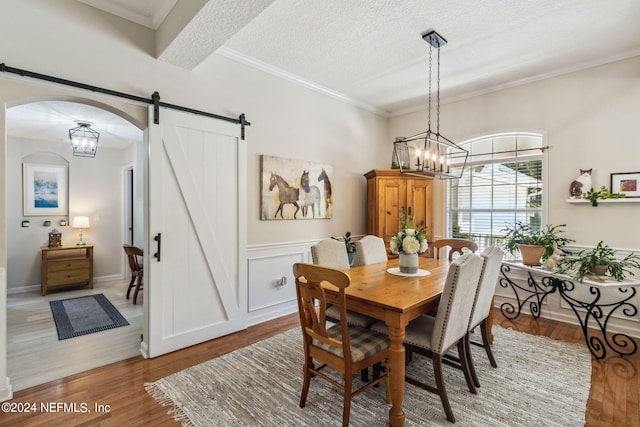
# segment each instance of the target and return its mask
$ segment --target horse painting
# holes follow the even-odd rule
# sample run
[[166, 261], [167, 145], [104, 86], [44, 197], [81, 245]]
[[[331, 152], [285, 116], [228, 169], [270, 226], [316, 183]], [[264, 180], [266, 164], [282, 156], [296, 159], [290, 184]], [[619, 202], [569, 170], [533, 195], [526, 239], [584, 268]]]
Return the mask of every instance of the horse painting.
[[[299, 197], [299, 188], [292, 187], [279, 175], [275, 173], [271, 173], [269, 191], [272, 191], [276, 185], [278, 188], [279, 205], [274, 216], [275, 219], [280, 211], [281, 218], [285, 219], [282, 212], [284, 204], [293, 204], [296, 208], [293, 216], [295, 220], [300, 207], [297, 202]], [[302, 213], [306, 212], [304, 207]]]
[[331, 183], [327, 174], [324, 168], [322, 168], [322, 172], [318, 177], [317, 182], [324, 181], [325, 206], [325, 212], [328, 212], [330, 206], [332, 202], [332, 192]]
[[307, 217], [308, 208], [310, 205], [312, 212], [312, 216], [314, 219], [316, 215], [315, 208], [317, 204], [318, 210], [318, 216], [322, 215], [321, 214], [320, 209], [320, 199], [321, 197], [319, 188], [315, 185], [311, 186], [309, 184], [309, 171], [303, 171], [300, 180], [300, 187], [303, 191], [300, 194], [300, 199], [299, 197], [303, 217]]

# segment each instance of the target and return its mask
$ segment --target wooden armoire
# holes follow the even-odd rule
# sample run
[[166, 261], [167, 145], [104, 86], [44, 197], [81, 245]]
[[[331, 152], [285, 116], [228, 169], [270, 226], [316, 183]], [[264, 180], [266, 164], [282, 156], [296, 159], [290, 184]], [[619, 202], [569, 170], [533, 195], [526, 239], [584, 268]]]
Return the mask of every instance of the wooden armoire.
[[426, 227], [428, 240], [431, 241], [432, 233], [432, 180], [402, 174], [396, 169], [375, 169], [366, 173], [367, 183], [367, 234], [375, 235], [383, 238], [388, 246], [390, 238], [398, 232], [400, 227], [400, 209], [404, 207], [405, 216], [414, 219], [416, 228]]

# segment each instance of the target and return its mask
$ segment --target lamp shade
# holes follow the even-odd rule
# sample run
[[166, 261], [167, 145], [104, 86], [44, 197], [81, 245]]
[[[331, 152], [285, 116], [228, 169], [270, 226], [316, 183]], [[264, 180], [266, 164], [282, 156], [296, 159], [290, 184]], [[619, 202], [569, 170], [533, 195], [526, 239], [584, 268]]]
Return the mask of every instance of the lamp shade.
[[73, 218], [72, 227], [75, 228], [88, 228], [90, 227], [89, 218], [86, 216], [77, 216]]

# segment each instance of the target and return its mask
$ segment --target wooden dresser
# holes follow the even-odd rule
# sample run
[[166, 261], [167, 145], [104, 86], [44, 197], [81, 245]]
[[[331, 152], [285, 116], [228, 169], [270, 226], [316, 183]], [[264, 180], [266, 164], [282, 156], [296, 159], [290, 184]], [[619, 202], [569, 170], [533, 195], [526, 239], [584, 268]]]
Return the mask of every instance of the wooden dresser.
[[391, 237], [398, 233], [399, 229], [400, 209], [404, 208], [406, 217], [414, 219], [416, 228], [426, 227], [428, 239], [431, 242], [432, 230], [432, 180], [428, 179], [403, 175], [396, 169], [374, 169], [365, 174], [367, 181], [367, 233], [383, 238], [387, 246]]
[[41, 247], [42, 262], [41, 267], [41, 286], [42, 296], [46, 295], [48, 287], [67, 284], [86, 283], [89, 288], [93, 289], [93, 245], [69, 245], [57, 247]]

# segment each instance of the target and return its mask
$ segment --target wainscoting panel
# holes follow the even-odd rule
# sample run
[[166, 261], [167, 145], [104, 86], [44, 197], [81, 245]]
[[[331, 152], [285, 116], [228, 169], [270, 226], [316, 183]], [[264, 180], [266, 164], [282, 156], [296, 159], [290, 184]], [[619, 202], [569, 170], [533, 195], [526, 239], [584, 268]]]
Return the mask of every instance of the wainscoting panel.
[[310, 249], [317, 241], [300, 242], [252, 246], [248, 248], [248, 302], [249, 324], [253, 325], [297, 311], [295, 284], [292, 269], [293, 264], [299, 262], [311, 263]]

